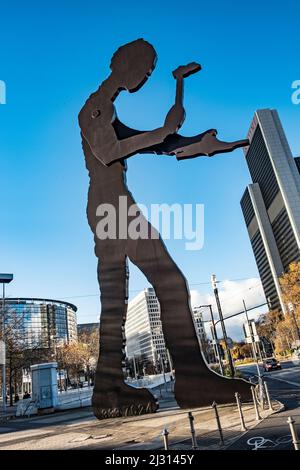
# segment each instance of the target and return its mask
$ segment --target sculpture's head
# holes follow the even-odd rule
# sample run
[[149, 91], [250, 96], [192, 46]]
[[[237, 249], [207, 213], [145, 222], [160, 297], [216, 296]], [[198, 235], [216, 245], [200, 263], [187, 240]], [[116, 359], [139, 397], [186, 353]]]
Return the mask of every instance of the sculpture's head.
[[131, 92], [137, 91], [145, 83], [155, 67], [157, 59], [157, 56], [153, 46], [143, 39], [139, 39], [122, 46], [115, 52], [112, 58], [110, 66], [114, 79], [118, 84], [121, 89], [125, 89]]

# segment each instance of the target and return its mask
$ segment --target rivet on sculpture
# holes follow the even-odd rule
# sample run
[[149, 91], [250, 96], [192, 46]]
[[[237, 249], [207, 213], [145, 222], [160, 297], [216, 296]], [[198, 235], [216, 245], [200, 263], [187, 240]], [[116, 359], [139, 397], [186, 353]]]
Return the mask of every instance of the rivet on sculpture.
[[127, 236], [107, 237], [98, 237], [96, 228], [99, 220], [98, 207], [104, 204], [111, 204], [116, 210], [116, 222], [123, 219], [130, 225], [130, 215], [120, 213], [119, 196], [127, 197], [127, 207], [136, 204], [126, 184], [127, 158], [140, 153], [167, 155], [175, 155], [178, 161], [199, 156], [211, 156], [249, 145], [247, 139], [229, 143], [217, 140], [217, 130], [211, 129], [192, 137], [186, 137], [177, 133], [185, 118], [183, 103], [183, 79], [201, 70], [201, 66], [197, 62], [178, 67], [173, 73], [176, 83], [175, 103], [168, 112], [162, 126], [151, 131], [141, 131], [129, 128], [118, 119], [114, 103], [121, 91], [137, 92], [150, 76], [156, 66], [157, 56], [152, 45], [140, 38], [119, 48], [113, 56], [110, 64], [111, 72], [96, 91], [88, 98], [79, 115], [83, 149], [90, 178], [87, 211], [88, 222], [94, 234], [95, 252], [98, 259], [98, 277], [101, 294], [100, 349], [92, 401], [94, 413], [98, 419], [111, 417], [134, 415], [156, 411], [158, 405], [152, 394], [146, 389], [135, 389], [125, 384], [122, 368], [124, 364], [124, 325], [126, 318], [128, 295], [128, 275], [127, 262], [128, 258], [142, 271], [154, 289], [160, 303], [162, 324], [166, 345], [170, 352], [175, 370], [175, 397], [179, 407], [188, 408], [211, 405], [212, 401], [219, 403], [234, 402], [234, 392], [238, 392], [247, 400], [251, 394], [248, 382], [239, 379], [225, 378], [213, 372], [206, 366], [201, 353], [192, 318], [188, 286], [185, 278], [168, 252], [160, 236], [151, 236], [155, 231], [149, 222], [140, 214], [139, 221], [150, 236], [136, 239]]

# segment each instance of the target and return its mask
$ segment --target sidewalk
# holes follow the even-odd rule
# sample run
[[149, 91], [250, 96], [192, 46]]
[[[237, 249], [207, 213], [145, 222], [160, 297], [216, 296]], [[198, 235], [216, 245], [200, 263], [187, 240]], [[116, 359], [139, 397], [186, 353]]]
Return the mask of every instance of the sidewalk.
[[[187, 414], [189, 410], [182, 410], [178, 408], [165, 408], [155, 414], [124, 418], [111, 419], [100, 421], [91, 416], [88, 418], [84, 415], [76, 417], [80, 410], [72, 412], [68, 418], [59, 414], [52, 416], [31, 419], [31, 429], [15, 431], [13, 422], [8, 423], [6, 429], [2, 425], [0, 439], [0, 449], [15, 450], [75, 449], [148, 450], [156, 450], [163, 449], [162, 430], [167, 427], [169, 434], [170, 449], [179, 449], [186, 450], [191, 449], [191, 438], [189, 421]], [[234, 404], [218, 406], [226, 446], [220, 446], [215, 417], [213, 408], [205, 408], [193, 410], [194, 422], [199, 449], [223, 449], [230, 445], [243, 434], [240, 429], [240, 423], [237, 406]], [[245, 422], [248, 429], [253, 428], [257, 423], [252, 404], [243, 404]], [[274, 412], [263, 411], [261, 416], [265, 418]], [[280, 403], [274, 401], [275, 411], [280, 411]]]

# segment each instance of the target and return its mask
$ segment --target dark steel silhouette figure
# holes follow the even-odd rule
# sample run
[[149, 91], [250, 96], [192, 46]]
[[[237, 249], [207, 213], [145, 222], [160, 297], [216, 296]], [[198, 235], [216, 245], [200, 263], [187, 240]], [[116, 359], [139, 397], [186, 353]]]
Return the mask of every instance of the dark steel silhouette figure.
[[[119, 121], [113, 103], [121, 90], [135, 92], [144, 84], [154, 69], [157, 57], [154, 48], [144, 40], [139, 39], [119, 48], [111, 59], [111, 74], [87, 100], [79, 115], [83, 149], [90, 178], [87, 212], [89, 224], [94, 234], [95, 253], [98, 258], [98, 277], [101, 293], [100, 350], [92, 402], [95, 415], [100, 419], [108, 417], [131, 415], [152, 412], [157, 409], [157, 404], [152, 394], [147, 389], [135, 389], [125, 384], [122, 369], [122, 362], [124, 358], [124, 325], [126, 318], [128, 292], [127, 257], [131, 260], [145, 275], [154, 288], [161, 307], [161, 317], [166, 344], [171, 354], [176, 373], [175, 396], [180, 407], [209, 406], [214, 399], [219, 403], [234, 402], [234, 392], [240, 392], [244, 398], [250, 398], [250, 390], [246, 381], [223, 378], [208, 369], [202, 357], [191, 314], [189, 292], [185, 278], [169, 254], [161, 238], [145, 238], [133, 239], [126, 237], [99, 239], [96, 232], [97, 220], [96, 212], [99, 205], [110, 203], [115, 207], [119, 221], [119, 196], [126, 196], [129, 206], [135, 202], [125, 182], [126, 159], [138, 153], [151, 153], [175, 155], [178, 160], [204, 155], [210, 156], [222, 152], [229, 152], [236, 148], [248, 145], [248, 141], [244, 140], [228, 143], [217, 140], [217, 132], [213, 129], [193, 137], [179, 136], [177, 132], [184, 120], [183, 95], [183, 79], [201, 69], [200, 64], [192, 63], [178, 68], [172, 73], [177, 82], [175, 103], [168, 113], [163, 126], [151, 131], [138, 131], [130, 128]], [[140, 217], [149, 234], [154, 230], [144, 217]]]

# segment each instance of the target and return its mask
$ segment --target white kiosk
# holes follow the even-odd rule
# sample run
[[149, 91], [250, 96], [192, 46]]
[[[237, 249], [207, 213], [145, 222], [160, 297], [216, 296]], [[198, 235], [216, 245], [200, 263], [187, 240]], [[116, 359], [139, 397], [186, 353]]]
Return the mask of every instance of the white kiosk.
[[57, 371], [57, 365], [56, 361], [51, 363], [37, 364], [31, 366], [32, 382], [32, 399], [36, 404], [39, 413], [48, 412], [53, 412], [58, 403]]

